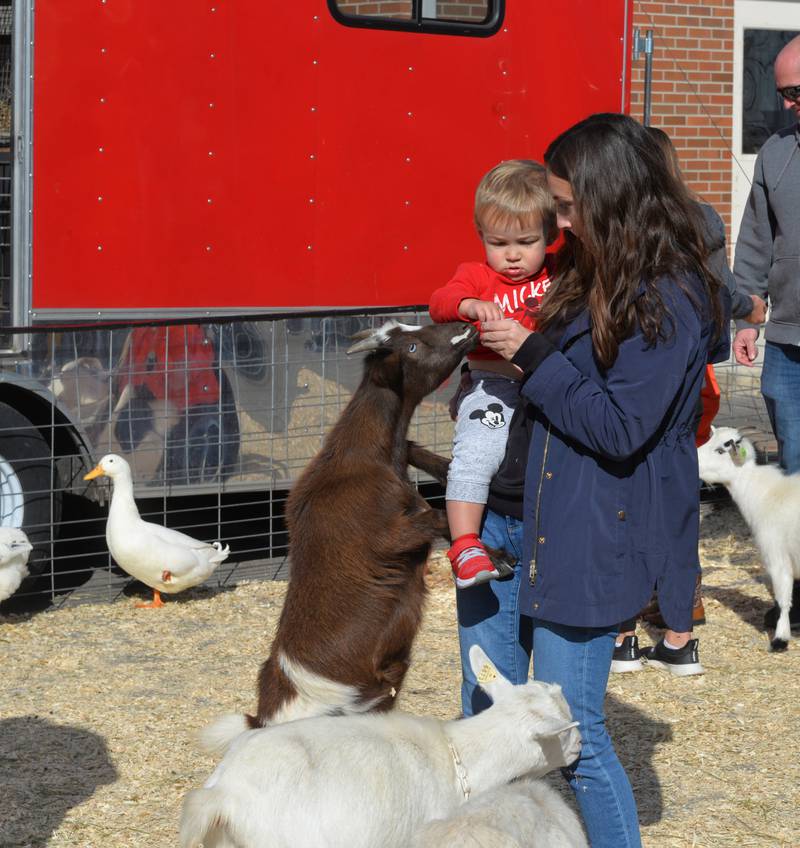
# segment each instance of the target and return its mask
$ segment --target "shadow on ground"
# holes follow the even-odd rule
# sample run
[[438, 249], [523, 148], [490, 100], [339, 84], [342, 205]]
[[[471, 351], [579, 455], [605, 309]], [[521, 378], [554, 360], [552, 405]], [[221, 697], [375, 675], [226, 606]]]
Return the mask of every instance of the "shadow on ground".
[[649, 825], [662, 820], [664, 801], [661, 785], [653, 763], [657, 746], [672, 741], [673, 731], [670, 722], [654, 720], [638, 709], [609, 694], [606, 699], [606, 708], [608, 729], [619, 758], [631, 782], [636, 800], [641, 825]]
[[98, 787], [114, 782], [117, 778], [117, 771], [112, 763], [104, 740], [96, 734], [81, 728], [56, 724], [36, 716], [23, 716], [0, 721], [0, 844], [5, 848], [22, 848], [26, 846], [44, 846], [70, 810], [90, 798]]

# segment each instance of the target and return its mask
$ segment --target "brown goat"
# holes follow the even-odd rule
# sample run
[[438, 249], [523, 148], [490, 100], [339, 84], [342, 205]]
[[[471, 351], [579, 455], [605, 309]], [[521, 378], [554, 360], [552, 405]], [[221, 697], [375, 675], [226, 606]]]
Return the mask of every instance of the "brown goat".
[[407, 468], [410, 461], [441, 479], [448, 461], [406, 440], [409, 422], [419, 402], [446, 378], [478, 338], [474, 327], [461, 323], [413, 327], [388, 322], [349, 349], [348, 353], [367, 350], [363, 380], [319, 451], [293, 487], [286, 506], [291, 570], [287, 594], [270, 655], [260, 670], [258, 715], [246, 717], [251, 728], [314, 715], [391, 709], [408, 667], [411, 647], [421, 620], [425, 591], [423, 571], [435, 538], [448, 532], [442, 511], [431, 509], [409, 480]]

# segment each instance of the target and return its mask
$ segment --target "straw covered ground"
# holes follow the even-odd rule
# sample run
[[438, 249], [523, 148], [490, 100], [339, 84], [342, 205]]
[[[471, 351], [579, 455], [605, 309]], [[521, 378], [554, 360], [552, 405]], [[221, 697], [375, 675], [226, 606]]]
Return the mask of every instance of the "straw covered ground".
[[[165, 848], [174, 846], [182, 796], [208, 776], [214, 763], [195, 750], [194, 732], [221, 712], [252, 709], [255, 676], [275, 627], [285, 588], [282, 583], [250, 583], [223, 590], [198, 589], [158, 610], [134, 609], [132, 599], [0, 619], [0, 844], [5, 848], [28, 846], [93, 846]], [[728, 504], [709, 511], [702, 524], [707, 624], [699, 630], [705, 677], [680, 680], [654, 670], [611, 678], [608, 699], [611, 732], [635, 788], [646, 846], [653, 848], [760, 846], [800, 846], [798, 812], [800, 777], [800, 644], [793, 643], [784, 655], [771, 655], [760, 621], [770, 602], [756, 553], [735, 509]], [[452, 588], [441, 555], [433, 559], [427, 614], [400, 704], [407, 710], [444, 717], [457, 714], [459, 673]], [[643, 632], [640, 640], [646, 645], [655, 634]]]

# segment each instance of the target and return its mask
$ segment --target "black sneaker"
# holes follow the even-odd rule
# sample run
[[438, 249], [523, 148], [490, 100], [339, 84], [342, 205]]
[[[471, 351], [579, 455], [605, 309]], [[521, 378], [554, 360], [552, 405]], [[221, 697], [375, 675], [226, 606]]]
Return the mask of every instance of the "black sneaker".
[[631, 636], [626, 636], [620, 644], [615, 647], [611, 667], [611, 673], [620, 673], [640, 671], [643, 667], [640, 659], [641, 653], [638, 644], [638, 639], [636, 635]]
[[703, 674], [704, 670], [699, 660], [698, 639], [690, 639], [682, 649], [671, 649], [666, 647], [662, 638], [656, 645], [641, 650], [641, 655], [649, 665], [664, 669], [677, 676], [689, 676]]

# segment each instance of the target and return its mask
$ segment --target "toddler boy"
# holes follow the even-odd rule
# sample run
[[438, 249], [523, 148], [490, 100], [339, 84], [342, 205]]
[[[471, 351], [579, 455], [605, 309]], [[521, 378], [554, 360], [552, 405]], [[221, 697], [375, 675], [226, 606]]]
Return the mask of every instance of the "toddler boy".
[[[480, 328], [481, 322], [513, 317], [533, 329], [533, 313], [550, 283], [550, 263], [546, 261], [546, 246], [557, 234], [554, 205], [546, 183], [544, 166], [529, 160], [511, 160], [500, 163], [483, 177], [476, 190], [474, 219], [487, 261], [461, 263], [450, 281], [432, 294], [429, 309], [434, 322], [467, 321]], [[520, 370], [480, 345], [467, 355], [472, 387], [460, 398], [446, 493], [446, 509], [453, 546], [448, 551], [458, 589], [484, 583], [499, 576], [478, 536], [491, 480], [505, 453], [507, 426], [519, 398]]]

